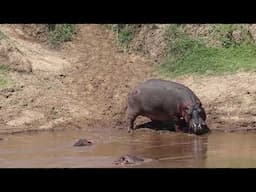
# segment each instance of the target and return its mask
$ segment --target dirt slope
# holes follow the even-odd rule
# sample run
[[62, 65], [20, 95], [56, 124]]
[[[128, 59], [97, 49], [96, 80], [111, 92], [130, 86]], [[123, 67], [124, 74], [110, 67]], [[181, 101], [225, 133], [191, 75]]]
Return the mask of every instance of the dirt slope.
[[[0, 30], [6, 34], [14, 45], [22, 52], [24, 57], [30, 61], [32, 66], [32, 73], [28, 74], [13, 72], [10, 74], [13, 82], [8, 89], [3, 89], [0, 102], [1, 108], [1, 132], [14, 132], [26, 130], [51, 129], [57, 125], [61, 128], [68, 128], [74, 127], [74, 122], [78, 121], [82, 127], [86, 127], [86, 124], [92, 126], [95, 122], [100, 123], [99, 121], [108, 122], [116, 118], [122, 108], [121, 104], [126, 98], [127, 93], [130, 87], [143, 80], [151, 74], [152, 68], [150, 62], [143, 58], [135, 55], [123, 53], [117, 48], [114, 39], [114, 34], [98, 25], [80, 25], [80, 34], [72, 43], [66, 44], [63, 51], [52, 50], [45, 46], [34, 41], [29, 40], [23, 36], [23, 32], [19, 28], [14, 25], [0, 25]], [[69, 124], [69, 126], [65, 126], [64, 124]], [[68, 122], [73, 122], [72, 125]]]
[[[0, 89], [0, 133], [9, 133], [30, 130], [38, 130], [82, 128], [89, 126], [94, 126], [105, 128], [111, 126], [115, 126], [123, 122], [124, 114], [124, 107], [128, 91], [137, 83], [156, 76], [153, 72], [153, 67], [151, 61], [139, 55], [122, 52], [116, 45], [115, 39], [115, 35], [100, 25], [79, 25], [79, 30], [78, 35], [74, 41], [65, 44], [63, 50], [53, 50], [45, 45], [28, 38], [20, 28], [14, 25], [0, 25], [0, 30], [8, 36], [10, 41], [31, 65], [32, 71], [29, 73], [22, 73], [14, 71], [9, 74], [13, 82], [6, 88]], [[239, 74], [217, 77], [186, 77], [172, 80], [183, 83], [191, 88], [201, 99], [206, 109], [208, 116], [208, 121], [210, 128], [222, 130], [226, 129], [228, 130], [244, 128], [256, 128], [256, 99], [255, 95], [256, 91], [255, 83], [256, 83], [255, 73], [237, 73]]]
[[152, 65], [150, 61], [140, 56], [124, 53], [116, 47], [114, 34], [98, 25], [82, 25], [80, 28], [79, 36], [71, 45], [66, 47], [67, 53], [67, 57], [74, 58], [79, 62], [74, 63], [72, 69], [67, 73], [68, 75], [64, 80], [70, 96], [74, 104], [70, 108], [74, 112], [73, 117], [86, 118], [88, 123], [88, 118], [99, 121], [112, 120], [119, 116], [121, 111], [129, 89], [137, 83], [150, 77], [152, 72]]

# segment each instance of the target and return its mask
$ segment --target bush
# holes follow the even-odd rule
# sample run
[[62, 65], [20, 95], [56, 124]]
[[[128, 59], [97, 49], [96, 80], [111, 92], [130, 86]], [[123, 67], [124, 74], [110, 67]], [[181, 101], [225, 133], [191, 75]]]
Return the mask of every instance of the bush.
[[[212, 27], [212, 32], [211, 37], [217, 39], [221, 42], [222, 46], [223, 47], [227, 48], [233, 46], [235, 46], [243, 44], [249, 44], [253, 42], [253, 39], [248, 29], [248, 25], [244, 24], [214, 24], [216, 25], [211, 25]], [[240, 32], [239, 36], [240, 40], [238, 40], [234, 37], [233, 33], [236, 31], [238, 31]]]
[[117, 39], [120, 46], [124, 48], [128, 48], [129, 44], [131, 41], [136, 30], [139, 26], [140, 25], [130, 24], [112, 24], [110, 28], [115, 32], [117, 33]]
[[72, 38], [75, 32], [75, 25], [73, 24], [49, 24], [48, 27], [49, 31], [49, 35], [50, 41], [54, 46], [60, 45], [60, 43], [61, 43], [72, 40]]

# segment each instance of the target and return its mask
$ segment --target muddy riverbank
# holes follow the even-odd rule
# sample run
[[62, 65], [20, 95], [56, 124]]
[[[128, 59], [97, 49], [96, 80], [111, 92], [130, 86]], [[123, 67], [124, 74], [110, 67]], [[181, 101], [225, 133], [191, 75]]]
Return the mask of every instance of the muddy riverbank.
[[[16, 54], [15, 61], [29, 61], [32, 71], [27, 72], [9, 71], [5, 74], [9, 84], [0, 88], [0, 134], [9, 133], [30, 132], [51, 130], [88, 129], [95, 127], [99, 128], [112, 127], [124, 127], [124, 109], [128, 92], [138, 83], [150, 78], [166, 78], [154, 73], [155, 69], [151, 61], [139, 54], [123, 52], [116, 44], [114, 33], [100, 25], [78, 25], [79, 30], [72, 42], [66, 42], [60, 50], [51, 49], [37, 41], [26, 38], [26, 32], [21, 30], [17, 25], [11, 25], [1, 24], [0, 31], [9, 38], [1, 40], [2, 54], [0, 60], [6, 64]], [[256, 129], [256, 95], [256, 83], [255, 72], [240, 72], [235, 74], [219, 76], [190, 76], [168, 79], [184, 84], [193, 90], [202, 102], [206, 110], [209, 127], [223, 132], [242, 131], [250, 131]]]

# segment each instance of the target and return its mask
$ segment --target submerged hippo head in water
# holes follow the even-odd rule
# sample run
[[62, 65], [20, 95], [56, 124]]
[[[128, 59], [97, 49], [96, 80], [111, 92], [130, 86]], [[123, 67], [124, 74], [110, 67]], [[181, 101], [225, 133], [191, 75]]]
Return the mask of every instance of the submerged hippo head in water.
[[121, 156], [119, 159], [114, 162], [114, 164], [119, 165], [135, 164], [136, 163], [143, 162], [144, 160], [145, 159], [132, 155], [124, 155], [126, 156]]
[[92, 144], [92, 142], [87, 140], [88, 139], [80, 139], [72, 146], [80, 146], [78, 147], [83, 146], [91, 146]]
[[129, 132], [134, 129], [134, 122], [139, 115], [144, 116], [149, 118], [153, 121], [172, 121], [176, 122], [176, 128], [184, 131], [192, 133], [199, 134], [205, 133], [209, 131], [205, 121], [206, 119], [206, 114], [204, 109], [198, 97], [187, 87], [181, 84], [175, 82], [157, 79], [152, 79], [140, 84], [131, 91], [128, 96], [128, 100], [127, 117], [130, 124], [128, 130]]

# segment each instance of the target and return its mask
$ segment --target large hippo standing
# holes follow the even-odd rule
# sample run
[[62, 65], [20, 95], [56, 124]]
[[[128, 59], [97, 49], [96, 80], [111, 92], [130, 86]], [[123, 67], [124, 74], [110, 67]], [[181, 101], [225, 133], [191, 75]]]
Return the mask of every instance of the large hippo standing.
[[198, 134], [202, 134], [208, 132], [209, 130], [205, 121], [206, 119], [206, 114], [201, 102], [197, 96], [187, 87], [181, 84], [175, 82], [164, 80], [156, 79], [152, 79], [140, 84], [131, 91], [128, 96], [127, 118], [130, 124], [128, 130], [129, 132], [134, 129], [134, 123], [137, 117], [141, 115], [149, 118], [153, 121], [169, 121], [171, 120], [175, 122], [176, 130], [179, 129], [185, 132], [187, 131], [191, 133]]

